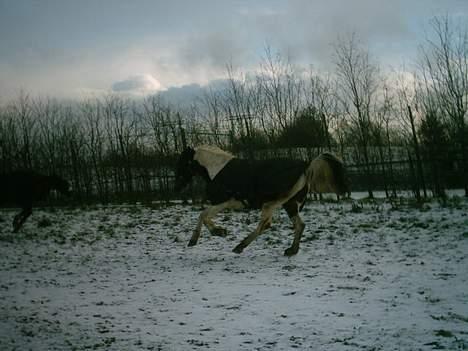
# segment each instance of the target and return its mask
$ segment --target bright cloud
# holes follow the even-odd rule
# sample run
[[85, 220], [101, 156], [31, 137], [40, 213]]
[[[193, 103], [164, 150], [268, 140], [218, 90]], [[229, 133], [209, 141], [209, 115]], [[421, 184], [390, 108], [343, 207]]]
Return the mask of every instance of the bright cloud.
[[145, 74], [143, 75], [136, 75], [128, 78], [124, 80], [115, 82], [112, 86], [112, 91], [121, 93], [140, 94], [146, 94], [162, 90], [163, 88], [160, 82], [151, 75], [149, 74]]

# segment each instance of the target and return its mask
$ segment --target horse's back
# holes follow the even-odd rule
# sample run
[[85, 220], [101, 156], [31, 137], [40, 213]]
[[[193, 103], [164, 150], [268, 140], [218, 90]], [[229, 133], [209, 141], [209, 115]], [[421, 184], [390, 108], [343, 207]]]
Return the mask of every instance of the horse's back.
[[295, 185], [298, 180], [304, 173], [307, 167], [307, 163], [298, 160], [284, 159], [250, 160], [239, 159], [235, 158], [228, 163], [208, 185], [208, 195], [212, 203], [220, 203], [228, 200], [231, 198], [247, 202], [248, 207], [259, 208], [264, 203], [268, 201], [272, 201], [285, 194]]
[[272, 193], [273, 194], [279, 193], [281, 194], [287, 192], [295, 185], [298, 180], [305, 172], [308, 166], [306, 162], [292, 159], [269, 159], [256, 162], [255, 167], [255, 177], [257, 190], [264, 194]]
[[31, 206], [32, 201], [42, 197], [41, 185], [43, 181], [43, 176], [33, 171], [28, 171], [20, 170], [18, 171], [14, 171], [10, 173], [0, 175], [0, 203], [3, 204], [25, 206]]
[[6, 204], [13, 203], [15, 198], [16, 188], [17, 188], [16, 183], [15, 174], [13, 173], [9, 173], [7, 174], [0, 174], [0, 204]]

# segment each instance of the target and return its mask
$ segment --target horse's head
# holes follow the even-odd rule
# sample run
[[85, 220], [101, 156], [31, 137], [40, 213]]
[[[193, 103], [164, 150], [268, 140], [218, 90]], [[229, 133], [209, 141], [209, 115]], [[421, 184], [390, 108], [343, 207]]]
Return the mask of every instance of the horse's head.
[[180, 155], [176, 168], [176, 173], [175, 190], [178, 191], [182, 190], [190, 181], [194, 175], [200, 175], [207, 181], [213, 180], [214, 178], [234, 156], [229, 153], [222, 150], [219, 147], [203, 145], [204, 146], [199, 146], [194, 149], [190, 148], [186, 148]]
[[351, 181], [348, 175], [345, 167], [343, 163], [342, 162], [342, 166], [339, 168], [335, 168], [335, 178], [334, 176], [335, 182], [335, 190], [337, 195], [342, 195], [348, 198], [351, 196]]
[[71, 195], [71, 189], [70, 185], [68, 181], [56, 175], [51, 175], [49, 177], [51, 188], [52, 188], [60, 192], [62, 195], [69, 196]]
[[190, 182], [194, 175], [196, 166], [196, 161], [194, 160], [195, 150], [189, 147], [187, 147], [180, 155], [176, 165], [175, 176], [175, 191], [181, 191]]
[[342, 191], [345, 197], [350, 198], [351, 196], [351, 180], [350, 178], [346, 173], [345, 177], [344, 186]]
[[314, 191], [321, 192], [333, 192], [337, 195], [341, 195], [350, 196], [351, 188], [350, 180], [347, 174], [346, 168], [342, 160], [330, 152], [324, 152], [317, 157], [312, 161], [310, 169], [312, 170], [312, 174], [311, 185]]

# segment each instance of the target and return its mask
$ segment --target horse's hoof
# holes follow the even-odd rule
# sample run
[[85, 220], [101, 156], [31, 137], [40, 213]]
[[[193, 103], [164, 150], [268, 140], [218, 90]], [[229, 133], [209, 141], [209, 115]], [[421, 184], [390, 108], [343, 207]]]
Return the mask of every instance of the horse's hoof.
[[294, 255], [297, 254], [297, 253], [299, 249], [297, 248], [291, 247], [287, 249], [286, 249], [284, 253], [284, 255], [289, 257]]
[[211, 234], [215, 236], [218, 236], [223, 237], [227, 236], [227, 230], [224, 228], [220, 227], [216, 227], [212, 229]]
[[197, 241], [195, 240], [190, 240], [188, 244], [188, 247], [195, 246], [197, 243]]
[[242, 253], [243, 249], [244, 249], [241, 245], [237, 245], [232, 251], [235, 253], [239, 254]]

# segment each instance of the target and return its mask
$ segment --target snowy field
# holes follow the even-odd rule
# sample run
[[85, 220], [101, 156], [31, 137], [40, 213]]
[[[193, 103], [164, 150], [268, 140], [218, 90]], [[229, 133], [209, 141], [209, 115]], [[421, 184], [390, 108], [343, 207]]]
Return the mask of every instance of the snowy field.
[[285, 212], [276, 216], [273, 226], [239, 255], [230, 252], [235, 245], [256, 226], [259, 212], [222, 213], [217, 220], [230, 231], [226, 238], [212, 237], [204, 230], [198, 246], [186, 247], [201, 207], [181, 204], [167, 207], [129, 206], [36, 210], [19, 234], [12, 234], [10, 226], [14, 211], [0, 210], [0, 350], [270, 350], [468, 350], [468, 200], [456, 198], [443, 205], [433, 201], [418, 207], [402, 203], [392, 205], [385, 202], [308, 203], [302, 214], [306, 227], [298, 256], [287, 258], [282, 254], [292, 241], [292, 230]]

